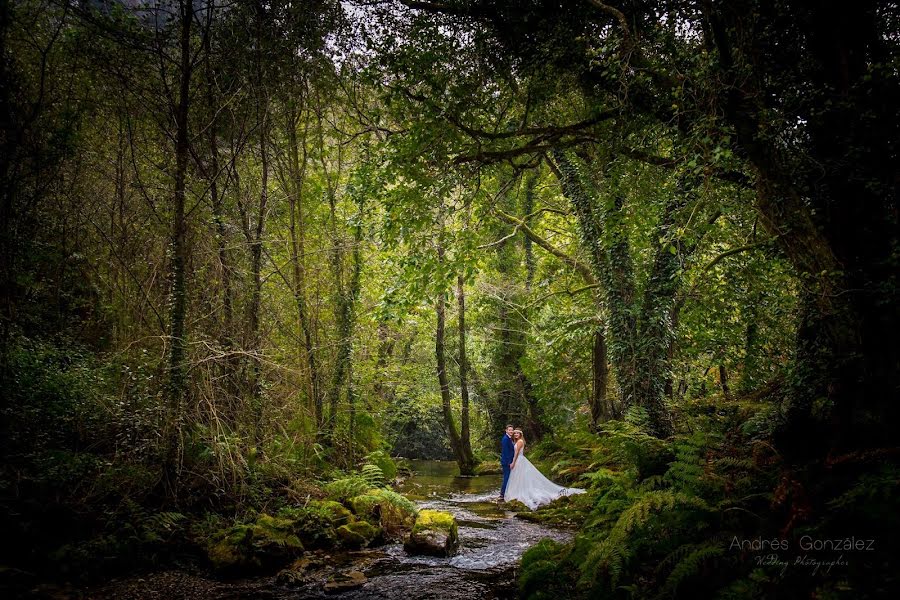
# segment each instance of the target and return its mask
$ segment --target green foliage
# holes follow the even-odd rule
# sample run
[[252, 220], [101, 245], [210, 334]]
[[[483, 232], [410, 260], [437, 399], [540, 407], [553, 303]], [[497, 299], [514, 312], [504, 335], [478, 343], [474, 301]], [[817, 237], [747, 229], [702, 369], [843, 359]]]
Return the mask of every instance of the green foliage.
[[[342, 478], [326, 483], [323, 487], [324, 492], [329, 499], [343, 503], [347, 503], [350, 499], [363, 493], [374, 486], [360, 475], [352, 475], [347, 477]], [[377, 475], [380, 480], [381, 474], [379, 469]], [[370, 471], [371, 476], [376, 473]]]
[[566, 597], [573, 584], [571, 577], [571, 564], [565, 563], [570, 550], [566, 545], [546, 539], [539, 542], [524, 553], [521, 561], [518, 585], [521, 597], [530, 600], [551, 600], [555, 598]]
[[364, 461], [379, 468], [386, 483], [393, 482], [397, 475], [397, 468], [396, 464], [389, 454], [383, 450], [378, 450], [367, 454]]

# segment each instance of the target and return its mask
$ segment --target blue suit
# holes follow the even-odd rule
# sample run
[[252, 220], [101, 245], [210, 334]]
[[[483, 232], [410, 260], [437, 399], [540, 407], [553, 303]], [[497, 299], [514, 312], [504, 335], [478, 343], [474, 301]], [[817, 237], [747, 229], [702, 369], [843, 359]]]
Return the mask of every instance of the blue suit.
[[510, 465], [514, 457], [515, 451], [514, 443], [510, 437], [504, 433], [504, 434], [501, 440], [501, 462], [503, 477], [500, 495], [504, 496], [507, 485], [511, 472]]

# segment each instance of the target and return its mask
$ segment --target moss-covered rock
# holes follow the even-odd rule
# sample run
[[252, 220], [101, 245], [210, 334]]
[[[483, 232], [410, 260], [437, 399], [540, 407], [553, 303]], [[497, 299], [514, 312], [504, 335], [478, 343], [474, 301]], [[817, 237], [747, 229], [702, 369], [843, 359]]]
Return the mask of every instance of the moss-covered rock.
[[264, 563], [283, 563], [303, 553], [304, 547], [297, 533], [296, 521], [266, 514], [262, 514], [258, 518], [253, 529], [253, 545], [257, 554], [261, 557]]
[[259, 559], [253, 555], [252, 548], [253, 531], [251, 525], [235, 525], [235, 526], [216, 535], [207, 547], [207, 555], [214, 568], [221, 571], [247, 570], [261, 566]]
[[493, 460], [491, 461], [484, 461], [479, 463], [474, 469], [475, 475], [497, 475], [502, 474], [502, 469], [499, 460]]
[[334, 508], [323, 506], [317, 503], [311, 503], [304, 507], [297, 507], [283, 508], [278, 512], [278, 516], [292, 520], [294, 524], [294, 531], [306, 548], [325, 549], [333, 547], [337, 541], [334, 522], [336, 512]]
[[519, 512], [530, 511], [530, 510], [526, 505], [521, 502], [517, 500], [508, 500], [503, 503], [503, 508], [507, 510], [513, 511], [519, 513]]
[[414, 527], [404, 545], [405, 550], [411, 554], [423, 554], [439, 556], [449, 556], [455, 552], [459, 544], [458, 527], [455, 517], [451, 514], [446, 512], [433, 510], [422, 510], [418, 514]]
[[208, 558], [215, 569], [226, 572], [245, 572], [284, 564], [303, 553], [304, 546], [295, 532], [295, 522], [286, 518], [262, 514], [257, 519], [255, 523], [235, 525], [216, 535], [207, 547]]
[[358, 549], [366, 546], [382, 534], [380, 529], [372, 525], [366, 521], [356, 521], [339, 527], [336, 531], [342, 545], [348, 548]]
[[379, 498], [371, 493], [365, 493], [349, 499], [348, 504], [357, 519], [367, 521], [373, 524], [380, 524], [379, 503]]
[[365, 494], [352, 498], [349, 503], [358, 519], [364, 520], [382, 529], [387, 539], [400, 539], [412, 528], [415, 522], [417, 511], [415, 504], [398, 493], [385, 489], [379, 488], [370, 490]]
[[317, 500], [309, 503], [308, 508], [314, 511], [317, 511], [328, 516], [333, 527], [337, 528], [354, 520], [353, 515], [350, 510], [340, 503], [332, 500]]

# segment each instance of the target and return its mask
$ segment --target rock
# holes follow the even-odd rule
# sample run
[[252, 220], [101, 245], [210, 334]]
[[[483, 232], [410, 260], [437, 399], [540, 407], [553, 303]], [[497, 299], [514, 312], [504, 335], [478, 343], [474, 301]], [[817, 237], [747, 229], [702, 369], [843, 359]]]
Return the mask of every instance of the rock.
[[521, 502], [517, 500], [510, 500], [502, 503], [503, 508], [506, 510], [513, 511], [518, 513], [527, 511], [531, 511], [526, 505]]
[[226, 531], [219, 533], [207, 547], [207, 555], [214, 568], [219, 571], [239, 571], [250, 570], [261, 566], [259, 559], [253, 555], [252, 548], [253, 531], [251, 525], [236, 525]]
[[336, 528], [346, 524], [353, 520], [353, 516], [352, 512], [340, 503], [332, 500], [317, 500], [309, 503], [308, 508], [327, 515], [330, 520], [332, 526]]
[[437, 556], [450, 556], [455, 552], [459, 544], [458, 533], [458, 527], [455, 517], [451, 514], [446, 512], [433, 510], [421, 510], [419, 514], [411, 533], [404, 545], [404, 549], [411, 554], [423, 554]]
[[307, 507], [300, 507], [284, 508], [279, 511], [278, 516], [292, 520], [294, 524], [294, 531], [306, 548], [319, 549], [325, 549], [332, 548], [336, 543], [335, 526], [333, 522], [341, 518], [338, 509], [332, 506], [330, 502], [323, 503], [311, 502]]
[[304, 552], [304, 547], [296, 533], [296, 521], [264, 514], [259, 516], [253, 529], [253, 547], [264, 563], [285, 563]]
[[336, 594], [363, 586], [367, 580], [366, 576], [361, 571], [349, 571], [334, 574], [324, 585], [324, 591], [328, 594]]
[[352, 498], [349, 502], [357, 518], [367, 521], [376, 526], [380, 527], [387, 539], [401, 539], [407, 531], [411, 530], [415, 522], [417, 512], [417, 508], [411, 501], [399, 494], [390, 490], [380, 488], [371, 490], [365, 494]]
[[475, 475], [498, 475], [502, 474], [502, 469], [498, 461], [485, 461], [477, 464], [474, 470]]
[[381, 531], [377, 528], [366, 521], [356, 521], [339, 527], [336, 531], [339, 538], [344, 546], [350, 548], [361, 548], [366, 546], [380, 535]]
[[280, 585], [287, 585], [300, 586], [310, 584], [321, 579], [321, 574], [322, 570], [325, 566], [324, 562], [319, 558], [309, 557], [303, 557], [296, 560], [288, 567], [279, 572], [276, 578], [276, 582]]
[[295, 532], [295, 522], [289, 519], [262, 514], [255, 523], [235, 525], [215, 536], [207, 548], [208, 557], [214, 568], [219, 571], [236, 571], [241, 572], [252, 571], [285, 563], [304, 552], [304, 546]]

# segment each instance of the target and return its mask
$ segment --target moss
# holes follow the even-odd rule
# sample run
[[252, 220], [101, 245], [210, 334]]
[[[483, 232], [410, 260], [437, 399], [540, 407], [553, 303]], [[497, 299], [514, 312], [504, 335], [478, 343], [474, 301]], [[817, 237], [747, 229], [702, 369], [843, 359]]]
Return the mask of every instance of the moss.
[[340, 526], [337, 530], [337, 534], [344, 546], [351, 548], [361, 548], [366, 546], [379, 536], [382, 531], [365, 521], [358, 521]]
[[366, 493], [352, 498], [348, 501], [353, 513], [357, 518], [362, 519], [374, 524], [379, 523], [379, 519], [378, 506], [381, 498], [371, 493]]
[[373, 489], [365, 494], [352, 498], [349, 502], [356, 516], [361, 519], [381, 528], [387, 537], [396, 538], [412, 528], [415, 521], [417, 509], [413, 503], [398, 493], [385, 489]]
[[440, 556], [449, 556], [455, 551], [459, 543], [457, 522], [452, 514], [440, 511], [430, 510], [423, 510], [419, 512], [418, 517], [408, 539], [404, 545], [407, 552], [414, 554], [424, 554]]
[[273, 546], [292, 549], [299, 553], [303, 551], [303, 545], [296, 533], [296, 521], [280, 517], [276, 517], [266, 514], [262, 514], [258, 518], [253, 528], [254, 545], [259, 548]]
[[426, 530], [439, 530], [448, 533], [454, 539], [458, 539], [458, 526], [455, 517], [450, 513], [439, 511], [426, 509], [419, 512], [418, 517], [412, 531], [414, 533], [420, 533]]
[[475, 466], [475, 475], [497, 475], [502, 474], [502, 469], [498, 459], [491, 461], [484, 461]]
[[336, 542], [336, 537], [333, 524], [333, 515], [328, 508], [311, 502], [307, 507], [297, 507], [283, 508], [278, 512], [278, 516], [293, 521], [294, 531], [306, 548], [326, 549], [333, 547]]
[[250, 571], [285, 563], [303, 553], [305, 548], [296, 532], [297, 525], [294, 520], [280, 516], [261, 514], [253, 524], [238, 524], [217, 533], [207, 547], [207, 555], [214, 568], [220, 571]]
[[207, 547], [207, 555], [214, 568], [220, 571], [243, 571], [258, 568], [262, 565], [260, 558], [253, 553], [253, 525], [237, 525], [218, 533]]

